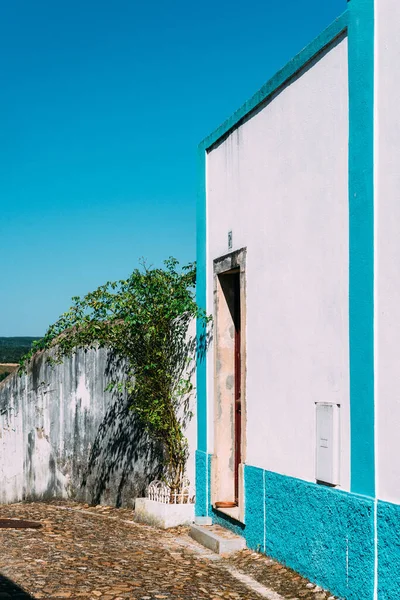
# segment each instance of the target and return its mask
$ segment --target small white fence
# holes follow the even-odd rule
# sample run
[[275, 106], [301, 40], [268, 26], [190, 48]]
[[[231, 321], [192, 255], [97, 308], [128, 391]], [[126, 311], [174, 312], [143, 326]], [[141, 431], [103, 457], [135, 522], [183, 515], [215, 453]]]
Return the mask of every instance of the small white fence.
[[173, 492], [170, 486], [164, 482], [159, 480], [156, 480], [150, 483], [147, 494], [148, 499], [166, 504], [194, 504], [195, 496], [194, 490], [187, 479], [185, 479], [180, 489]]

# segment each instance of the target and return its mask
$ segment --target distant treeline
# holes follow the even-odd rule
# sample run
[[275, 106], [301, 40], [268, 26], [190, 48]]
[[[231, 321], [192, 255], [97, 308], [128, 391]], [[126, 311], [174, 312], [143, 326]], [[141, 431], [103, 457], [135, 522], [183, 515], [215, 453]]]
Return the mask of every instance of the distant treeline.
[[0, 363], [18, 363], [22, 356], [28, 352], [34, 340], [41, 339], [37, 337], [0, 337]]

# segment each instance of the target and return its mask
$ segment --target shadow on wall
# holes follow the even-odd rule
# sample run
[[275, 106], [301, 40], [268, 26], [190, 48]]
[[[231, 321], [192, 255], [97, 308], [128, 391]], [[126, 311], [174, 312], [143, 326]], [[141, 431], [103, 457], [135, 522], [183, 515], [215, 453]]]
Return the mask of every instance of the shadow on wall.
[[[134, 499], [145, 495], [146, 488], [152, 480], [160, 478], [162, 474], [162, 450], [161, 445], [152, 441], [134, 414], [129, 408], [129, 401], [126, 395], [115, 391], [112, 395], [112, 400], [107, 409], [94, 440], [77, 497], [91, 504], [112, 504], [118, 507], [132, 505]], [[106, 376], [109, 381], [114, 380], [123, 373], [123, 361], [110, 354], [107, 359]]]
[[11, 580], [4, 576], [0, 574], [0, 598], [8, 598], [18, 600], [35, 600], [35, 598], [16, 584]]
[[[130, 408], [126, 394], [105, 391], [109, 381], [123, 380], [126, 365], [105, 348], [81, 349], [60, 364], [48, 365], [46, 352], [36, 355], [23, 378], [15, 374], [0, 383], [0, 503], [68, 498], [89, 503], [131, 507], [136, 497], [142, 497], [150, 481], [161, 478], [163, 453], [160, 444], [151, 440]], [[190, 410], [195, 408], [195, 394], [182, 410], [182, 417], [188, 426], [187, 433], [190, 449], [193, 454], [196, 440], [195, 422], [190, 423]], [[184, 354], [177, 361], [177, 375], [194, 378], [194, 363], [188, 367], [187, 358]], [[189, 478], [194, 479], [194, 467], [191, 453], [188, 463]], [[194, 340], [188, 351], [194, 352]]]
[[[163, 451], [160, 443], [151, 440], [136, 416], [129, 408], [129, 400], [125, 394], [115, 392], [99, 427], [91, 449], [87, 465], [77, 497], [91, 504], [111, 504], [117, 506], [130, 506], [135, 498], [145, 496], [148, 484], [153, 480], [162, 478], [163, 472]], [[175, 376], [177, 381], [184, 377], [194, 381], [196, 366], [196, 361], [190, 359], [196, 355], [196, 337], [189, 330], [189, 344], [182, 350], [178, 344], [178, 353], [173, 361], [176, 366]], [[125, 362], [112, 353], [108, 353], [105, 374], [106, 381], [121, 381], [125, 379], [124, 372]], [[189, 393], [183, 402], [180, 414], [185, 432], [191, 419], [191, 396]], [[211, 333], [206, 331], [200, 344], [200, 351], [205, 354], [210, 343]]]

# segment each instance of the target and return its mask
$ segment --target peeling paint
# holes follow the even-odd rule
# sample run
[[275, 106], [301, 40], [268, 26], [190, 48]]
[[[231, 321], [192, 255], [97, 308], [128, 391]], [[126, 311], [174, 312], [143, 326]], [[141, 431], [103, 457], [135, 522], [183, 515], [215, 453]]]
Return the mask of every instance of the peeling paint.
[[234, 386], [234, 377], [231, 373], [231, 375], [228, 375], [226, 379], [226, 387], [228, 390], [232, 390]]

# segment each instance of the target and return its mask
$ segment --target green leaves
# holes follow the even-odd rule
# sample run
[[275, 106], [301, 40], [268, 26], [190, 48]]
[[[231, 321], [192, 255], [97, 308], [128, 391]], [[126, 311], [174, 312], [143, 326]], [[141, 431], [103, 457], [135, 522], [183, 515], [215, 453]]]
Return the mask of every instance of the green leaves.
[[195, 339], [188, 334], [189, 323], [196, 318], [203, 321], [205, 328], [210, 319], [204, 311], [198, 308], [195, 301], [196, 263], [190, 263], [180, 268], [177, 258], [169, 257], [164, 263], [164, 268], [149, 267], [143, 260], [127, 279], [107, 283], [82, 298], [76, 296], [72, 298], [72, 306], [50, 327], [42, 339], [34, 343], [31, 351], [20, 362], [20, 373], [25, 371], [28, 363], [38, 351], [53, 349], [48, 361], [60, 362], [78, 349], [97, 346], [110, 348], [119, 358], [123, 358], [126, 366], [120, 380], [112, 382], [108, 388], [128, 395], [132, 409], [153, 438], [164, 446], [166, 476], [178, 488], [183, 476], [189, 446], [184, 435], [185, 425], [191, 417], [188, 400], [193, 391], [190, 375], [190, 368], [194, 373], [196, 345]]

